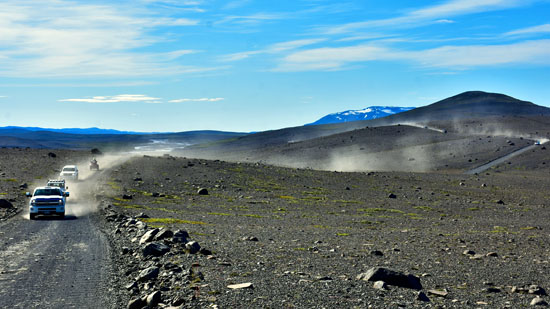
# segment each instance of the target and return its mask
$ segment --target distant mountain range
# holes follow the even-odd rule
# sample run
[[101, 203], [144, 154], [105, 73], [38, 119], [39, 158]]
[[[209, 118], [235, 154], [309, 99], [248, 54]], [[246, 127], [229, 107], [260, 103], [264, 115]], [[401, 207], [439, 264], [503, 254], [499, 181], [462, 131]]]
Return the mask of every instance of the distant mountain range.
[[352, 121], [367, 120], [376, 119], [407, 111], [414, 109], [414, 107], [402, 107], [380, 106], [372, 106], [359, 110], [349, 110], [341, 112], [334, 113], [327, 115], [312, 123], [306, 124], [307, 125], [313, 125], [326, 124], [348, 122]]
[[5, 127], [0, 127], [0, 130], [9, 130], [18, 129], [36, 132], [39, 131], [46, 131], [59, 133], [76, 134], [86, 135], [109, 134], [114, 134], [121, 135], [119, 134], [130, 135], [153, 134], [157, 132], [142, 132], [126, 131], [122, 131], [110, 129], [103, 129], [95, 127], [87, 128], [69, 128], [55, 129], [51, 128], [31, 127], [9, 126]]

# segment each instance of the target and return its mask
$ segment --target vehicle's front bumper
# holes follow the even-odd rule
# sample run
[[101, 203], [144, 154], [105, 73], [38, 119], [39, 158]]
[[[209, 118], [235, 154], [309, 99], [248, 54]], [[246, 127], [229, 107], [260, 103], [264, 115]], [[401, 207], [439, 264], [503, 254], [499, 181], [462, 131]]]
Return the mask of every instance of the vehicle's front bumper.
[[78, 179], [78, 174], [71, 174], [63, 175], [65, 174], [60, 174], [59, 177], [61, 179], [70, 180], [74, 180]]
[[45, 206], [30, 206], [29, 209], [29, 213], [34, 214], [47, 214], [45, 215], [52, 214], [64, 214], [65, 212], [65, 207], [61, 205], [59, 206], [52, 205], [49, 205]]

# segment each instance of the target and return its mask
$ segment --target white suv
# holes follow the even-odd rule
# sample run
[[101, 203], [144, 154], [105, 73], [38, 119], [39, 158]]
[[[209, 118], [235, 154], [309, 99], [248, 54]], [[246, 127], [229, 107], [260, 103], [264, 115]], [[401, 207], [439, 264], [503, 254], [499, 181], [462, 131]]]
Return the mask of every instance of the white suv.
[[61, 179], [65, 179], [78, 180], [78, 176], [79, 174], [78, 169], [76, 165], [65, 165], [59, 175], [60, 180]]
[[51, 215], [55, 214], [64, 217], [65, 215], [65, 207], [66, 199], [69, 195], [69, 192], [65, 191], [58, 187], [39, 187], [35, 189], [32, 195], [27, 191], [26, 196], [31, 198], [29, 205], [29, 209], [30, 219], [34, 219], [36, 215], [41, 214], [47, 215]]

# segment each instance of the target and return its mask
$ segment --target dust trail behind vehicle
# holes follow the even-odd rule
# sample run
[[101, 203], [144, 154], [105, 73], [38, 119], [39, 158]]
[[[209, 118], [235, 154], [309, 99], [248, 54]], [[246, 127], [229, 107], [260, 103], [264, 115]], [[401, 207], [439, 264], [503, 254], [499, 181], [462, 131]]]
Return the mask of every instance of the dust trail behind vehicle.
[[[94, 197], [98, 183], [99, 177], [103, 172], [119, 165], [130, 159], [135, 154], [121, 153], [115, 153], [113, 154], [106, 154], [95, 157], [98, 162], [100, 167], [99, 171], [89, 170], [89, 162], [94, 156], [90, 155], [89, 159], [82, 160], [77, 162], [60, 162], [64, 165], [69, 164], [74, 164], [78, 167], [79, 173], [79, 180], [76, 181], [68, 179], [66, 180], [67, 190], [71, 195], [67, 198], [66, 209], [66, 215], [75, 217], [84, 216], [97, 210], [97, 206]], [[29, 216], [27, 204], [20, 215], [28, 219]], [[58, 172], [49, 176], [48, 179], [60, 179]], [[36, 186], [46, 186], [47, 179], [43, 184], [36, 184]], [[29, 188], [31, 193], [34, 188]]]

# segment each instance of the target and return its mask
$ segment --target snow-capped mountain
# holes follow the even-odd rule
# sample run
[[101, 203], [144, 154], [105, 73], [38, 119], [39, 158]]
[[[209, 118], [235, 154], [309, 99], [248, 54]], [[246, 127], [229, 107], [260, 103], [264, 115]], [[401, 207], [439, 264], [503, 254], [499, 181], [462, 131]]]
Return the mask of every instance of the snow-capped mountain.
[[355, 121], [363, 120], [367, 120], [380, 118], [414, 109], [414, 107], [401, 107], [379, 106], [372, 106], [364, 109], [358, 110], [349, 110], [341, 112], [333, 113], [323, 117], [316, 121], [311, 123], [305, 125], [313, 125], [335, 123]]

